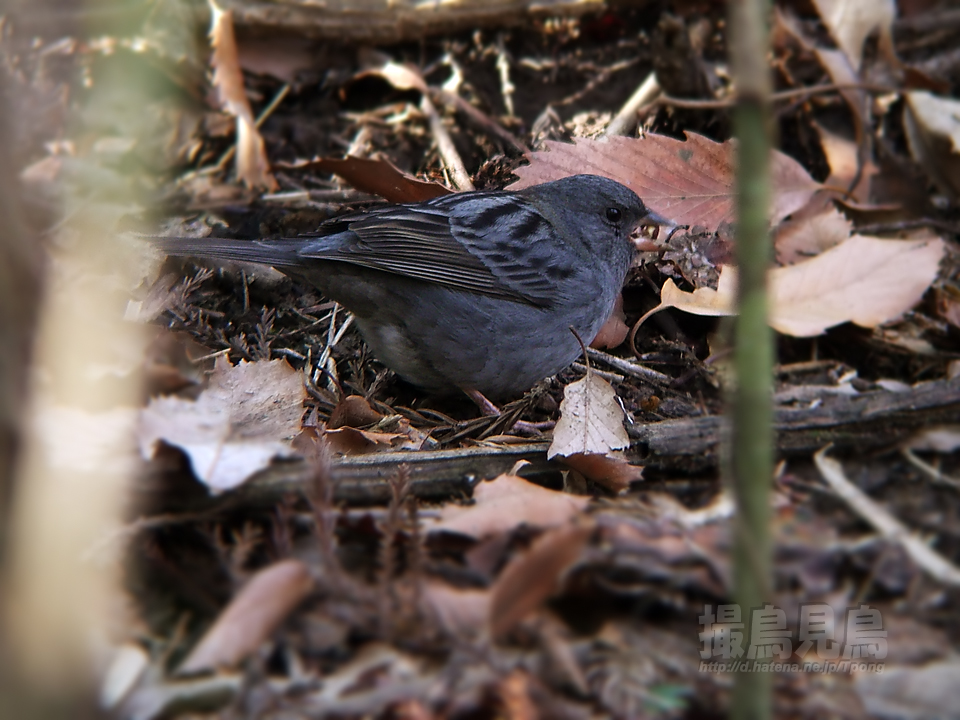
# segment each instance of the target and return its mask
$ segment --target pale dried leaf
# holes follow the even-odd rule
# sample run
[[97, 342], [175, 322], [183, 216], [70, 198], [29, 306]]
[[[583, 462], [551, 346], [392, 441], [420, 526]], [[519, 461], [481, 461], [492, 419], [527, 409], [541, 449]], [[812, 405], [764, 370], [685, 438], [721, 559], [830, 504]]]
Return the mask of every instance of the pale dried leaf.
[[778, 262], [783, 265], [789, 265], [819, 254], [847, 240], [852, 232], [852, 223], [841, 213], [829, 199], [823, 204], [818, 204], [816, 197], [809, 205], [794, 216], [782, 223], [776, 230], [774, 243]]
[[912, 91], [907, 93], [906, 98], [908, 106], [916, 119], [925, 132], [949, 140], [953, 153], [960, 152], [960, 100], [938, 97], [928, 92], [922, 91]]
[[[686, 142], [652, 133], [642, 138], [610, 137], [598, 139], [578, 138], [574, 144], [546, 141], [547, 151], [529, 153], [530, 164], [514, 170], [521, 179], [508, 188], [517, 189], [581, 173], [601, 175], [615, 180], [633, 189], [651, 209], [680, 224], [705, 226], [713, 233], [721, 223], [734, 221], [735, 177], [734, 143], [730, 141], [721, 144], [689, 131]], [[771, 221], [776, 223], [805, 205], [813, 194], [821, 187], [798, 162], [778, 151], [771, 151]]]
[[[801, 337], [817, 336], [830, 327], [846, 322], [853, 322], [864, 327], [873, 327], [897, 318], [918, 302], [936, 277], [945, 244], [939, 239], [914, 241], [886, 240], [855, 235], [846, 241], [810, 260], [772, 270], [769, 275], [770, 325], [781, 333]], [[700, 288], [690, 293], [683, 292], [668, 278], [661, 292], [661, 307], [674, 307], [694, 314], [712, 316], [735, 314], [736, 268], [723, 266], [718, 289]]]
[[568, 456], [576, 454], [594, 454], [603, 455], [629, 446], [629, 439], [623, 425], [624, 414], [611, 385], [598, 375], [589, 372], [583, 379], [566, 386], [560, 408], [561, 415], [554, 431], [554, 436], [548, 452], [548, 459], [558, 456]]
[[423, 93], [427, 93], [427, 85], [421, 74], [415, 67], [394, 61], [386, 54], [364, 47], [357, 56], [363, 69], [353, 77], [356, 79], [371, 76], [380, 77], [399, 90], [415, 90]]
[[292, 456], [291, 440], [299, 432], [304, 394], [301, 372], [293, 370], [284, 360], [253, 363], [242, 362], [233, 368], [225, 357], [220, 357], [207, 389], [194, 401], [171, 397], [155, 398], [141, 413], [138, 434], [141, 452], [145, 458], [151, 458], [160, 441], [181, 448], [189, 457], [194, 473], [214, 492], [231, 489], [268, 465], [273, 458]]
[[944, 244], [941, 240], [917, 241], [886, 240], [855, 235], [843, 243], [810, 260], [787, 267], [774, 269], [769, 276], [771, 291], [771, 326], [782, 333], [799, 337], [808, 337], [823, 333], [828, 328], [847, 321], [866, 327], [872, 327], [897, 318], [917, 303], [937, 276], [940, 261], [944, 252]]
[[726, 265], [721, 268], [717, 289], [702, 287], [688, 293], [680, 290], [670, 278], [666, 280], [661, 290], [661, 307], [673, 307], [683, 311], [698, 315], [711, 316], [726, 316], [736, 314], [737, 267]]
[[300, 560], [288, 559], [276, 563], [257, 572], [231, 601], [177, 671], [185, 674], [234, 666], [261, 646], [288, 615], [312, 590], [314, 583], [308, 567]]
[[950, 453], [960, 450], [960, 425], [947, 425], [922, 429], [904, 443], [904, 447], [915, 450], [928, 451], [933, 451], [941, 453]]
[[448, 531], [479, 538], [501, 532], [509, 531], [522, 524], [534, 527], [549, 527], [566, 523], [582, 511], [589, 502], [589, 498], [571, 495], [541, 487], [513, 474], [503, 474], [491, 481], [480, 483], [474, 491], [474, 504], [466, 507], [451, 505], [444, 506], [440, 513], [440, 521], [429, 527], [430, 531]]
[[860, 66], [864, 41], [874, 31], [879, 30], [881, 36], [889, 40], [896, 11], [894, 0], [813, 0], [814, 5], [837, 44], [857, 70]]
[[911, 153], [915, 159], [940, 186], [960, 196], [960, 101], [938, 97], [923, 91], [907, 92], [904, 114], [904, 124]]
[[264, 141], [258, 130], [246, 94], [239, 62], [231, 11], [219, 8], [214, 0], [210, 0], [211, 14], [211, 28], [209, 34], [214, 51], [210, 62], [214, 68], [213, 83], [217, 89], [221, 106], [237, 118], [237, 176], [249, 187], [264, 187], [274, 191], [279, 186], [270, 172]]
[[146, 650], [138, 643], [128, 642], [115, 649], [106, 672], [103, 677], [100, 692], [100, 702], [103, 708], [113, 710], [131, 691], [148, 670], [150, 663], [150, 657]]

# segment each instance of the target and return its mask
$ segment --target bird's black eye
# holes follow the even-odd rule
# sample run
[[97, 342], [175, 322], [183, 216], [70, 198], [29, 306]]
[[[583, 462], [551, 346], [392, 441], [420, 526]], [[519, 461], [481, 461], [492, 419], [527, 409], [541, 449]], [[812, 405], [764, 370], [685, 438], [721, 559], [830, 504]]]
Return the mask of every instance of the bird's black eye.
[[620, 209], [615, 207], [611, 207], [606, 210], [606, 219], [612, 223], [619, 223], [622, 218], [622, 214]]

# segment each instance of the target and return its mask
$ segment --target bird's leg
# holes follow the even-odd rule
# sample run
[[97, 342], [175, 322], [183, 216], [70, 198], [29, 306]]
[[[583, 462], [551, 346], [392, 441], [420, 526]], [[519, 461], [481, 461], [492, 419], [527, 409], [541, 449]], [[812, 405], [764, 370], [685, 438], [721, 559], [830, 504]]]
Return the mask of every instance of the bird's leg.
[[474, 389], [463, 389], [463, 391], [478, 407], [482, 415], [486, 417], [496, 417], [501, 414], [499, 408], [495, 405], [481, 393]]
[[[463, 389], [463, 391], [478, 407], [482, 415], [486, 417], [497, 417], [501, 415], [501, 410], [481, 393], [474, 389]], [[533, 422], [519, 420], [514, 423], [511, 429], [521, 434], [538, 436], [541, 435], [542, 431], [552, 429], [555, 425], [555, 421]]]

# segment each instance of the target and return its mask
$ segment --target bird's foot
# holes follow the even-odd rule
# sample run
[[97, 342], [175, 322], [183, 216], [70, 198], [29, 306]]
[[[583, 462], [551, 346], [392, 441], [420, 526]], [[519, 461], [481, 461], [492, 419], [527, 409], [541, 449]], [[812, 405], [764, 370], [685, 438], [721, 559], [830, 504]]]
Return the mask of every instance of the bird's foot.
[[[510, 429], [512, 431], [522, 435], [533, 436], [541, 436], [543, 431], [552, 429], [555, 425], [555, 421], [532, 422], [520, 420], [517, 420]], [[482, 394], [478, 391], [473, 389], [463, 389], [464, 393], [477, 405], [480, 410], [481, 414], [487, 417], [499, 417], [501, 413], [500, 409]]]

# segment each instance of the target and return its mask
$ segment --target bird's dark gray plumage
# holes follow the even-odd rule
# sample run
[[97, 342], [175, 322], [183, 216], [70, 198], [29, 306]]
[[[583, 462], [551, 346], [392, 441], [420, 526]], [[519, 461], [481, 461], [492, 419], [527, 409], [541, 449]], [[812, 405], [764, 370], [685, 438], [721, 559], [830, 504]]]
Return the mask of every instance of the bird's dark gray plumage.
[[358, 327], [377, 358], [404, 378], [431, 391], [476, 390], [493, 399], [520, 394], [541, 379], [562, 370], [577, 358], [581, 349], [570, 327], [587, 343], [593, 339], [611, 313], [635, 252], [630, 234], [643, 220], [660, 221], [628, 187], [600, 176], [578, 175], [512, 192], [481, 191], [449, 195], [416, 204], [387, 206], [331, 219], [310, 235], [275, 241], [248, 241], [211, 238], [160, 238], [154, 242], [168, 254], [264, 264], [311, 283], [354, 313]]

